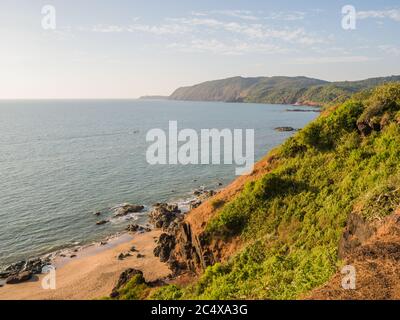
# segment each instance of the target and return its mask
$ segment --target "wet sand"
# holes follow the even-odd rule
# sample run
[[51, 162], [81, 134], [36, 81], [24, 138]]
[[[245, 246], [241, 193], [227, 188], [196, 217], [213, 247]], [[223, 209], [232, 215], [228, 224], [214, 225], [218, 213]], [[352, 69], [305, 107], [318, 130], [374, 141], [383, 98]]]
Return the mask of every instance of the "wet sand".
[[[35, 276], [32, 280], [24, 283], [0, 287], [0, 300], [40, 300], [55, 299], [59, 300], [94, 299], [104, 297], [110, 294], [120, 275], [126, 268], [134, 268], [143, 271], [146, 281], [152, 281], [165, 277], [171, 273], [168, 267], [152, 254], [155, 246], [155, 240], [162, 232], [158, 230], [154, 230], [146, 233], [130, 235], [125, 234], [115, 239], [110, 240], [108, 244], [104, 246], [98, 244], [85, 247], [78, 251], [69, 253], [77, 256], [72, 258], [68, 255], [65, 257], [59, 257], [54, 260], [54, 264], [56, 267], [56, 290], [42, 289], [42, 282], [44, 275]], [[128, 252], [133, 245], [139, 252], [131, 252], [131, 256], [121, 260], [117, 258], [120, 253]], [[138, 253], [145, 256], [140, 258], [136, 257]]]

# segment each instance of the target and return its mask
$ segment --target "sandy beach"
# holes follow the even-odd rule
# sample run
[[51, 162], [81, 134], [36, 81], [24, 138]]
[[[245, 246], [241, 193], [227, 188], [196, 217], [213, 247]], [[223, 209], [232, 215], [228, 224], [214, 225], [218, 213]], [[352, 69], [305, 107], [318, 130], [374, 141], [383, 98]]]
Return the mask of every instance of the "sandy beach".
[[[54, 299], [59, 300], [94, 299], [108, 296], [116, 283], [121, 273], [128, 268], [134, 268], [143, 271], [146, 280], [151, 281], [165, 277], [171, 273], [168, 267], [152, 254], [155, 246], [155, 239], [159, 237], [162, 231], [156, 230], [134, 235], [125, 234], [115, 239], [110, 240], [108, 244], [104, 246], [97, 244], [86, 247], [74, 253], [77, 257], [70, 258], [70, 256], [55, 259], [54, 264], [56, 267], [56, 290], [42, 289], [42, 280], [45, 275], [40, 275], [35, 277], [28, 282], [0, 287], [0, 300], [43, 300]], [[132, 255], [120, 261], [117, 257], [121, 253], [129, 252], [133, 245], [138, 251], [130, 253]], [[143, 255], [143, 257], [137, 257], [138, 254]]]

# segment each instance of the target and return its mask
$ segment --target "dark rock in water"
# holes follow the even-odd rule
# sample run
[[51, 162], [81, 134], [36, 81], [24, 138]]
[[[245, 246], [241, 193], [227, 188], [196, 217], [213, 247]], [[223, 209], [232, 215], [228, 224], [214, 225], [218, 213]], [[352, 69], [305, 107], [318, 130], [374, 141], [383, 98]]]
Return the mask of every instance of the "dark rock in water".
[[5, 279], [9, 277], [11, 273], [6, 271], [2, 271], [1, 273], [0, 271], [0, 279]]
[[175, 247], [176, 243], [175, 236], [169, 234], [163, 233], [162, 235], [161, 233], [159, 240], [158, 239], [158, 244], [155, 248], [153, 252], [156, 257], [159, 257], [161, 262], [166, 262], [169, 260], [171, 252]]
[[177, 217], [181, 215], [181, 211], [178, 209], [178, 205], [174, 204], [160, 203], [162, 204], [156, 204], [153, 209], [149, 215], [149, 220], [156, 228], [160, 228], [164, 230], [168, 228], [172, 221], [174, 221]]
[[16, 272], [17, 272], [21, 271], [24, 267], [27, 261], [23, 260], [12, 264], [5, 269], [5, 271]]
[[101, 212], [95, 212], [94, 215], [96, 216], [100, 216], [101, 214]]
[[218, 186], [222, 186], [223, 184], [224, 183], [220, 182], [219, 181]]
[[142, 211], [144, 208], [145, 207], [141, 205], [137, 205], [125, 204], [115, 210], [114, 216], [117, 217], [121, 217], [126, 215], [130, 213], [136, 213]]
[[9, 276], [6, 280], [6, 284], [16, 284], [30, 280], [32, 277], [32, 273], [28, 271], [26, 271], [13, 275]]
[[48, 258], [44, 259], [40, 258], [35, 258], [24, 261], [26, 260], [19, 261], [15, 263], [10, 265], [1, 272], [0, 273], [0, 278], [6, 278], [12, 276], [17, 275], [23, 272], [29, 272], [33, 274], [41, 274], [42, 272], [43, 267], [50, 264], [50, 259]]
[[44, 261], [39, 258], [35, 258], [27, 261], [23, 269], [23, 271], [29, 271], [33, 273], [34, 274], [38, 274], [42, 273], [42, 271], [43, 267], [49, 264], [49, 260], [46, 260]]
[[292, 127], [278, 127], [274, 129], [275, 131], [282, 132], [289, 132], [297, 130]]
[[116, 285], [113, 289], [110, 295], [111, 298], [117, 298], [119, 295], [119, 290], [127, 284], [134, 276], [139, 275], [139, 282], [145, 283], [145, 282], [142, 271], [130, 268], [122, 272]]
[[109, 222], [110, 221], [105, 220], [101, 220], [97, 222], [96, 221], [96, 225], [103, 225]]

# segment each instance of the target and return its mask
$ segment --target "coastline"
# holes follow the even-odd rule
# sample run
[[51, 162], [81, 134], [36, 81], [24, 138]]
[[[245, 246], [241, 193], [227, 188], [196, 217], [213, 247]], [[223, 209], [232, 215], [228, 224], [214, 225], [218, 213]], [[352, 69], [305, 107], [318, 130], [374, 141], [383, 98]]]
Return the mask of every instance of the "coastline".
[[[167, 264], [160, 261], [160, 258], [155, 256], [153, 252], [161, 235], [164, 231], [157, 227], [145, 229], [152, 224], [148, 221], [142, 230], [131, 232], [126, 230], [109, 236], [98, 241], [72, 247], [68, 247], [37, 257], [47, 262], [54, 267], [56, 272], [56, 289], [42, 289], [42, 281], [48, 274], [34, 274], [30, 280], [15, 284], [5, 284], [5, 279], [0, 279], [0, 300], [90, 300], [109, 296], [123, 271], [129, 268], [133, 268], [142, 271], [147, 282], [165, 279], [172, 274]], [[202, 186], [193, 192], [192, 196], [176, 202], [181, 213], [185, 215], [190, 211], [191, 204], [201, 203], [209, 197], [209, 192], [215, 194], [214, 190]]]
[[[148, 232], [132, 234], [124, 233], [110, 240], [107, 245], [95, 244], [86, 246], [75, 252], [76, 257], [56, 257], [53, 262], [56, 269], [56, 289], [43, 289], [41, 284], [45, 274], [36, 275], [31, 280], [18, 284], [0, 286], [0, 300], [80, 300], [95, 299], [109, 296], [121, 273], [128, 268], [133, 268], [143, 271], [145, 278], [149, 281], [165, 278], [171, 273], [167, 265], [161, 262], [153, 253], [156, 244], [155, 240], [161, 235], [161, 230], [154, 229]], [[133, 252], [131, 255], [121, 260], [117, 259], [120, 253], [129, 252], [133, 245], [138, 252]]]

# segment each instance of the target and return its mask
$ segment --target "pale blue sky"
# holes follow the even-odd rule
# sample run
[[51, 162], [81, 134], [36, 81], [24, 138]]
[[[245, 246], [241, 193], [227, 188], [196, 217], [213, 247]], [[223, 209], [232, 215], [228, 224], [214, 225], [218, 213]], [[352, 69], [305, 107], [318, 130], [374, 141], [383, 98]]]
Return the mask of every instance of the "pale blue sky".
[[[366, 0], [352, 1], [273, 1], [263, 0], [197, 1], [183, 0], [168, 1], [88, 0], [84, 1], [70, 0], [2, 0], [0, 4], [0, 35], [2, 42], [0, 50], [0, 98], [132, 98], [147, 94], [169, 94], [177, 87], [208, 80], [240, 75], [245, 76], [302, 75], [329, 80], [353, 80], [400, 73], [400, 1], [374, 1]], [[343, 30], [341, 24], [341, 8], [349, 3], [358, 10], [357, 30]], [[53, 5], [56, 10], [57, 30], [45, 30], [41, 28], [42, 5]]]

